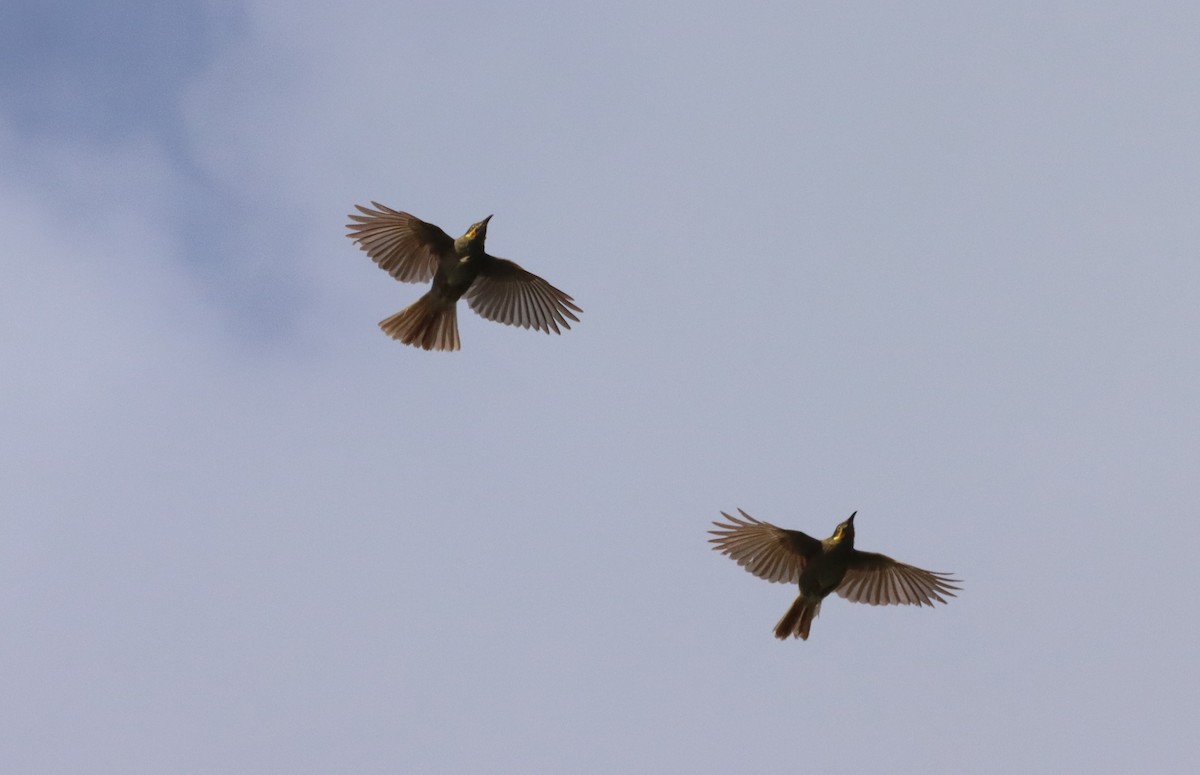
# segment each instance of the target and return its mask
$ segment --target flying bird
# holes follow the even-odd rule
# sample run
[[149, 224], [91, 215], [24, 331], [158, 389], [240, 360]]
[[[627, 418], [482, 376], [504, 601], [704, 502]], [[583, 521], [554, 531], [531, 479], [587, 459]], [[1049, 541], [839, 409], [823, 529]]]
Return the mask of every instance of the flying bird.
[[511, 261], [486, 254], [484, 246], [490, 215], [470, 227], [461, 237], [454, 239], [437, 226], [372, 201], [374, 209], [355, 205], [360, 214], [349, 214], [348, 235], [377, 264], [399, 281], [418, 283], [433, 281], [431, 289], [414, 304], [378, 324], [393, 339], [428, 350], [458, 350], [460, 346], [456, 317], [457, 301], [465, 295], [470, 308], [485, 319], [557, 334], [570, 327], [568, 320], [579, 321], [573, 313], [582, 311], [570, 296]]
[[954, 597], [960, 581], [945, 573], [928, 571], [901, 563], [885, 555], [854, 549], [854, 513], [837, 527], [831, 537], [820, 541], [800, 531], [784, 529], [755, 519], [739, 509], [740, 518], [721, 512], [729, 523], [712, 522], [719, 529], [711, 530], [713, 549], [727, 555], [752, 574], [772, 582], [799, 584], [799, 596], [775, 627], [775, 636], [781, 640], [793, 636], [807, 640], [813, 619], [819, 614], [822, 600], [833, 592], [851, 601], [877, 605], [930, 605], [949, 602], [942, 595]]

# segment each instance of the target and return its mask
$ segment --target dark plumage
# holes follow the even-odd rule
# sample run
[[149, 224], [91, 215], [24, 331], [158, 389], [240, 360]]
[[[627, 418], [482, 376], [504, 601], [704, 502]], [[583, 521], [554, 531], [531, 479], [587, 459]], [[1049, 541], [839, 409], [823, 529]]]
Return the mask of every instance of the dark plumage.
[[456, 319], [457, 300], [465, 295], [470, 308], [488, 320], [554, 333], [570, 328], [568, 320], [579, 321], [574, 312], [583, 312], [568, 295], [513, 262], [486, 254], [484, 246], [490, 216], [471, 226], [464, 235], [454, 240], [437, 226], [372, 201], [373, 209], [355, 205], [361, 214], [351, 214], [348, 235], [382, 268], [401, 282], [433, 282], [431, 289], [415, 303], [379, 324], [386, 334], [402, 342], [429, 350], [459, 350], [460, 344]]
[[831, 538], [819, 540], [799, 531], [785, 529], [755, 519], [739, 509], [740, 519], [721, 512], [729, 523], [713, 522], [718, 530], [712, 530], [714, 549], [729, 556], [751, 573], [772, 582], [799, 584], [800, 594], [775, 628], [776, 637], [782, 639], [794, 636], [807, 640], [813, 619], [819, 614], [822, 600], [833, 592], [851, 601], [879, 605], [930, 605], [947, 602], [943, 595], [953, 597], [960, 581], [944, 573], [927, 571], [894, 560], [881, 554], [854, 549], [854, 514], [837, 526]]

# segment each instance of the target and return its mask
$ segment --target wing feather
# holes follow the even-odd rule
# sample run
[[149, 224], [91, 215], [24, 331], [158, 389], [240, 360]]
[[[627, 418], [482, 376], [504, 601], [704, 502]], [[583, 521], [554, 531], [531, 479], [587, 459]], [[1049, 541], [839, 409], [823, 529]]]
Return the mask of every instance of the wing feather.
[[821, 542], [799, 531], [789, 530], [756, 519], [739, 509], [739, 517], [720, 512], [727, 522], [713, 522], [718, 529], [709, 531], [715, 538], [710, 539], [714, 549], [728, 556], [751, 573], [772, 582], [797, 584], [807, 560], [821, 550]]
[[882, 554], [855, 551], [843, 581], [836, 590], [839, 596], [851, 601], [877, 605], [932, 605], [936, 602], [947, 603], [944, 596], [955, 597], [961, 581], [946, 573], [929, 571], [899, 562]]
[[509, 260], [490, 257], [481, 267], [479, 275], [465, 295], [471, 309], [486, 319], [507, 324], [546, 332], [561, 333], [560, 328], [570, 329], [568, 320], [579, 321], [574, 312], [583, 312], [570, 296]]
[[407, 213], [394, 210], [376, 202], [372, 202], [374, 209], [355, 204], [361, 215], [350, 214], [351, 223], [346, 225], [347, 233], [372, 260], [396, 279], [403, 282], [427, 282], [432, 279], [441, 257], [454, 254], [454, 240], [437, 226], [423, 221]]

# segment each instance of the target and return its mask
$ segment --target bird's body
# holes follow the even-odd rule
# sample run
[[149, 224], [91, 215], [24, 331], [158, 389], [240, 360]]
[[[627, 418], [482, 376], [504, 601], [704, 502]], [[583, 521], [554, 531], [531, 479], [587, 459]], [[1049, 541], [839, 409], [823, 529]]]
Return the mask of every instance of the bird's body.
[[581, 311], [571, 297], [511, 261], [486, 254], [484, 245], [490, 216], [471, 226], [460, 238], [453, 239], [437, 226], [373, 202], [374, 209], [356, 205], [361, 215], [351, 214], [348, 235], [383, 269], [402, 282], [432, 282], [432, 288], [414, 304], [379, 323], [384, 332], [401, 342], [429, 350], [457, 350], [460, 346], [456, 319], [457, 301], [466, 295], [469, 306], [484, 318], [512, 325], [557, 333], [579, 319], [572, 313]]
[[714, 549], [729, 556], [752, 573], [769, 581], [799, 584], [799, 595], [775, 628], [776, 637], [782, 639], [794, 636], [807, 640], [813, 619], [818, 615], [823, 599], [834, 592], [852, 601], [878, 605], [902, 604], [933, 605], [934, 600], [945, 603], [944, 595], [953, 597], [957, 581], [942, 573], [927, 571], [898, 562], [882, 554], [860, 551], [854, 548], [854, 514], [838, 526], [831, 537], [820, 541], [799, 531], [785, 529], [757, 520], [739, 509], [740, 518], [721, 513], [730, 523], [713, 522], [720, 529], [712, 530]]
[[813, 620], [819, 613], [821, 601], [842, 583], [849, 563], [849, 557], [853, 549], [852, 541], [839, 540], [836, 533], [833, 537], [820, 541], [820, 550], [812, 553], [798, 577], [799, 594], [792, 606], [777, 625], [776, 636], [782, 638], [795, 634], [806, 640]]

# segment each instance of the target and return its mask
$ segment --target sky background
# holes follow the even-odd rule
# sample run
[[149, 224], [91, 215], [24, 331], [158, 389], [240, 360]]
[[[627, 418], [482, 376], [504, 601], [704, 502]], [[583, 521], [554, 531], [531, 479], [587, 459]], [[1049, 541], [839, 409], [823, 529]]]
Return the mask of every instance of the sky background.
[[[461, 3], [61, 2], [9, 0], [0, 9], [0, 245], [6, 265], [0, 300], [0, 772], [49, 774], [615, 772], [1194, 773], [1200, 759], [1200, 568], [1200, 263], [1200, 7], [1192, 3]], [[488, 246], [570, 293], [586, 313], [560, 338], [460, 315], [461, 353], [426, 353], [388, 340], [376, 325], [424, 291], [392, 280], [343, 236], [351, 206], [375, 199], [458, 233], [491, 212]], [[796, 590], [759, 580], [708, 548], [710, 521], [733, 509], [822, 537], [857, 509], [858, 546], [964, 579], [962, 595], [936, 610], [826, 603], [809, 641], [776, 642], [771, 630]]]

